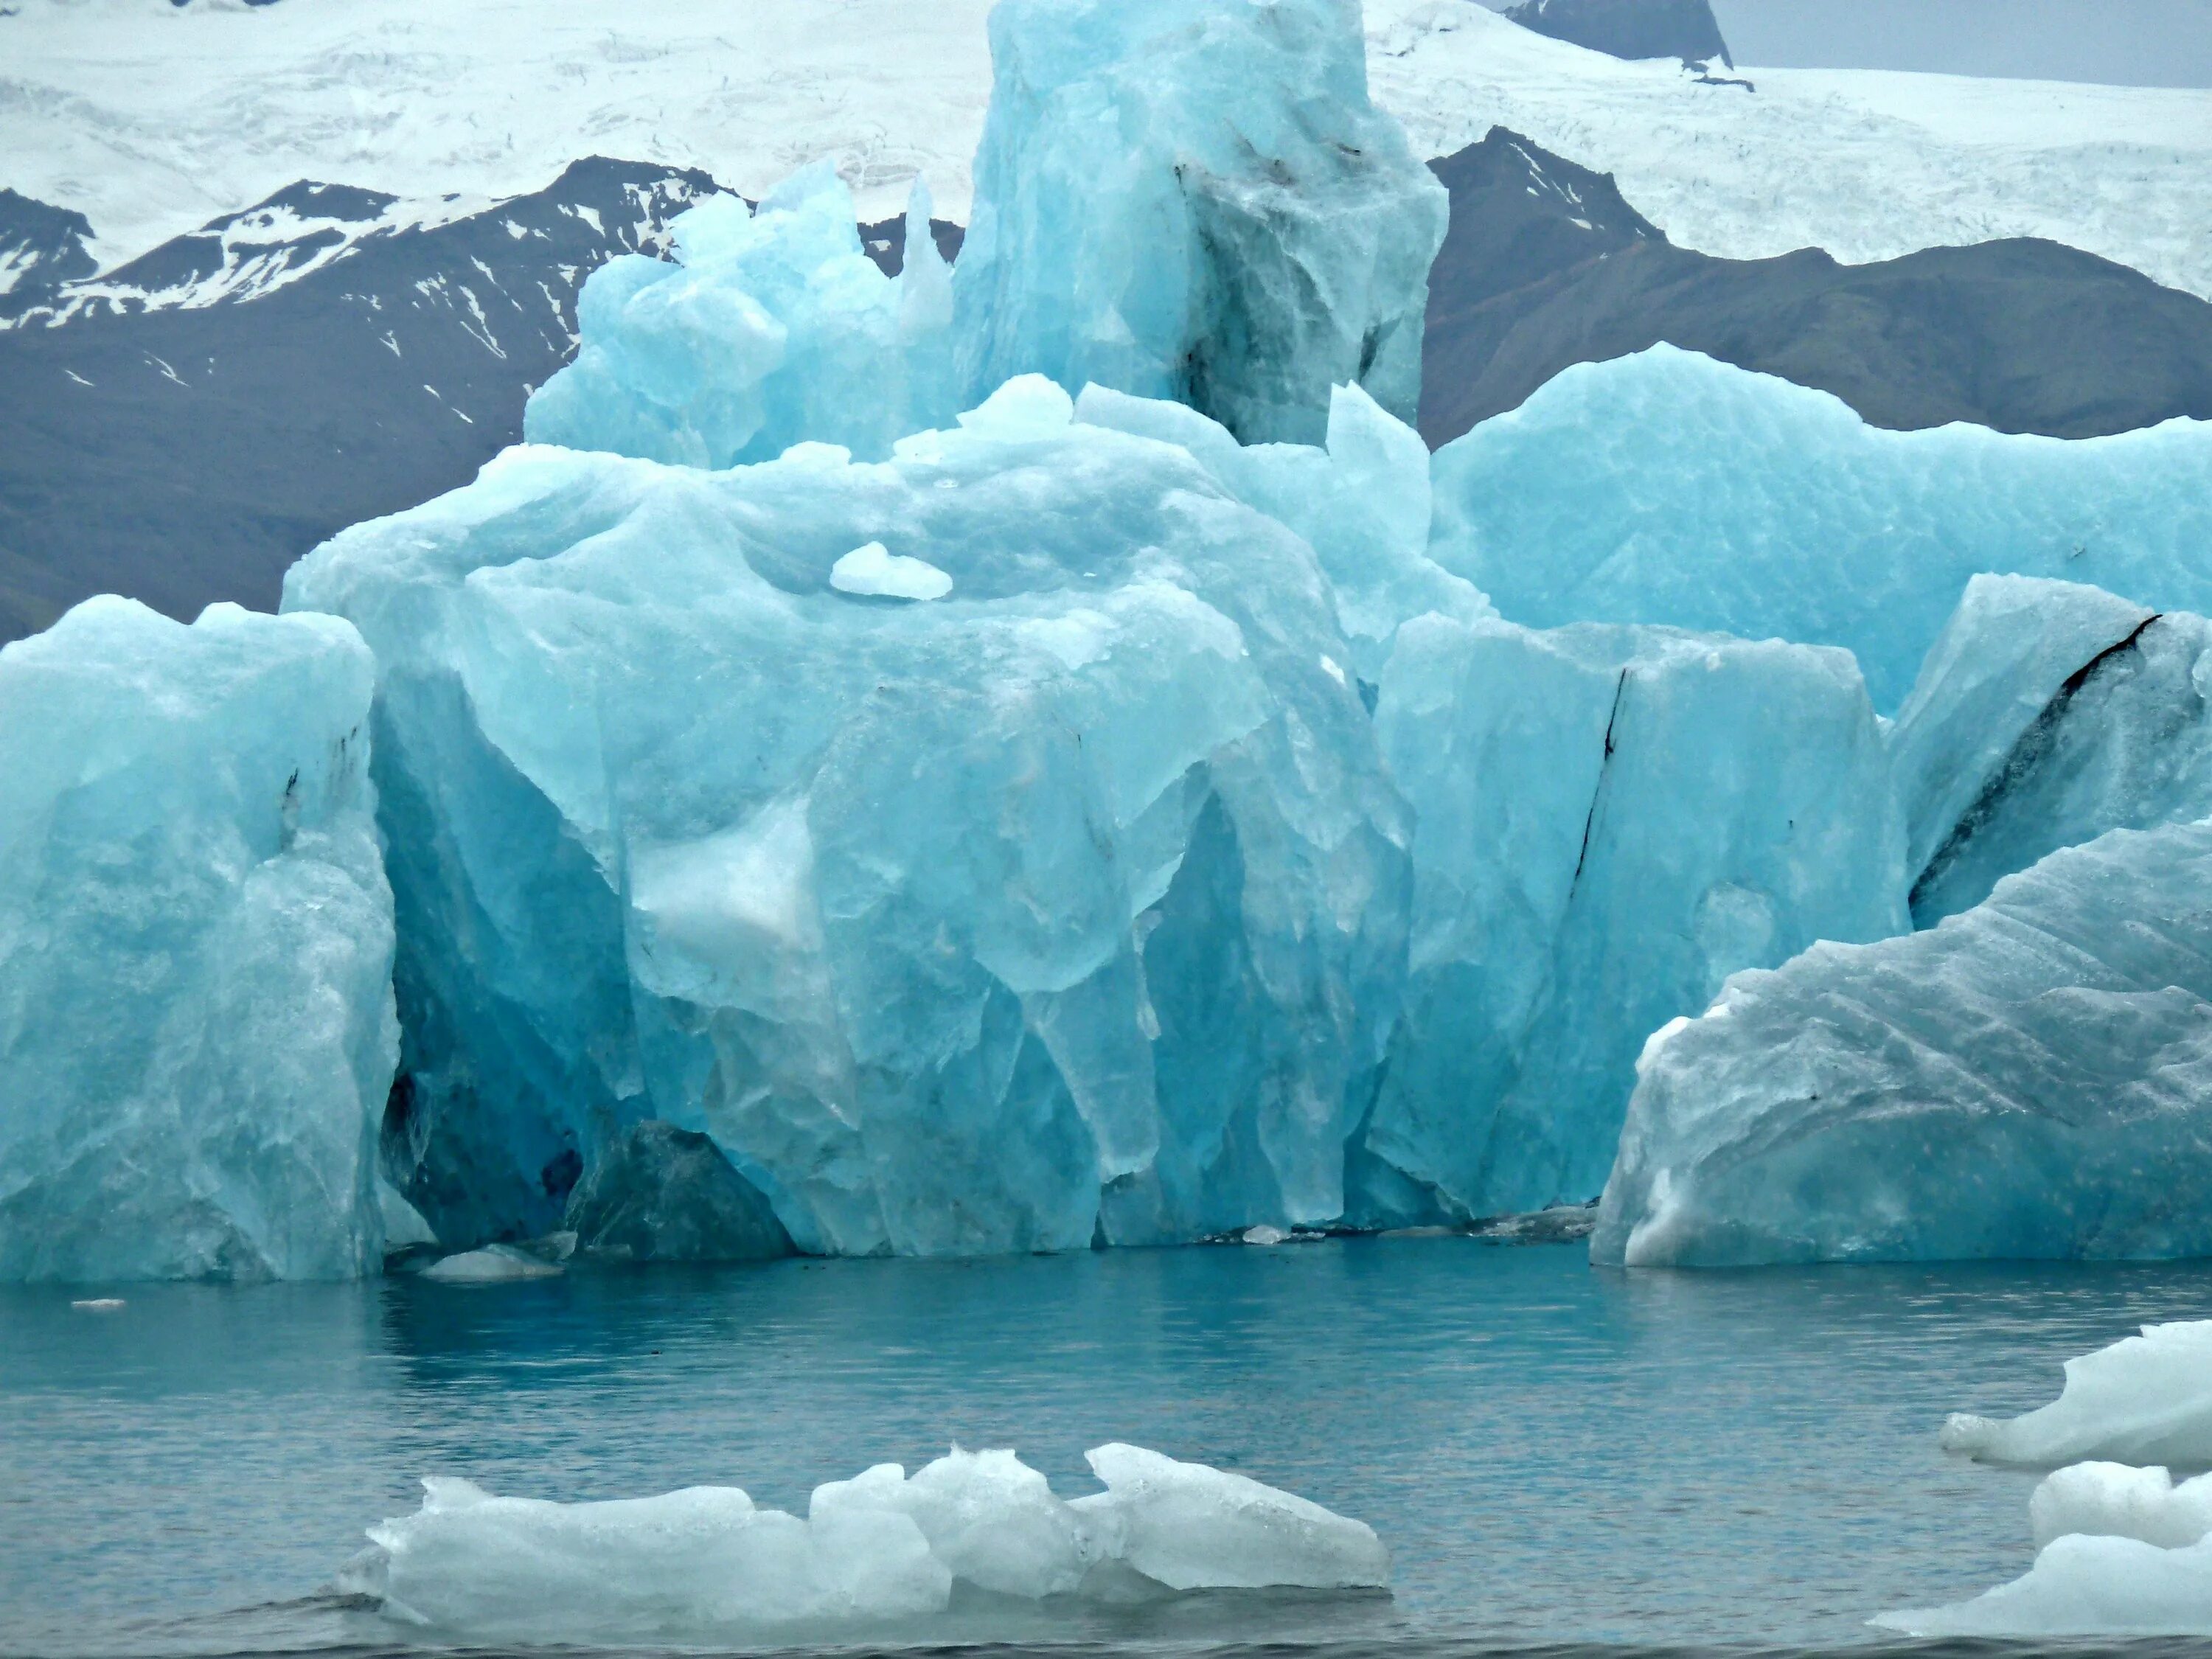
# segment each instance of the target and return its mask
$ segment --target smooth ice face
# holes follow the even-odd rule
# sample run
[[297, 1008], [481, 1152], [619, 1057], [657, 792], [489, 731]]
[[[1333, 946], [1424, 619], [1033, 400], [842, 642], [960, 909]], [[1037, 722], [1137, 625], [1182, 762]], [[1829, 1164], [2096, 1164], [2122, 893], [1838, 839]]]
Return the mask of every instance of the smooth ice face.
[[374, 1139], [396, 1059], [391, 900], [379, 858], [366, 766], [373, 663], [355, 629], [331, 617], [268, 617], [217, 605], [188, 629], [125, 599], [95, 598], [43, 633], [0, 650], [0, 1279], [344, 1278], [378, 1269], [382, 1243]]
[[348, 1569], [344, 1582], [402, 1620], [470, 1638], [579, 1640], [853, 1634], [893, 1628], [927, 1634], [928, 1619], [949, 1607], [956, 1583], [1027, 1601], [1085, 1594], [1096, 1568], [1112, 1564], [1129, 1574], [1103, 1587], [1119, 1600], [1150, 1582], [1156, 1590], [1379, 1588], [1388, 1583], [1388, 1554], [1367, 1526], [1257, 1481], [1117, 1443], [1086, 1454], [1109, 1490], [1067, 1504], [1011, 1451], [952, 1452], [908, 1476], [893, 1463], [815, 1488], [805, 1519], [757, 1506], [737, 1487], [695, 1487], [650, 1498], [568, 1504], [493, 1496], [464, 1480], [427, 1479], [422, 1510], [369, 1529], [376, 1550]]
[[1943, 1448], [1990, 1462], [2047, 1467], [2088, 1459], [2191, 1467], [2212, 1466], [2212, 1321], [2146, 1325], [2141, 1334], [2067, 1363], [2061, 1399], [2031, 1413], [2003, 1422], [1956, 1413], [1943, 1425]]
[[1377, 1219], [1431, 1207], [1460, 1219], [1590, 1200], [1606, 1183], [1644, 1036], [1668, 1020], [1705, 1009], [1732, 972], [1777, 965], [1819, 939], [1875, 939], [1904, 929], [1903, 839], [1880, 732], [1854, 664], [1836, 650], [1594, 624], [1540, 633], [1496, 620], [1464, 624], [1431, 616], [1407, 623], [1383, 678], [1375, 720], [1386, 761], [1413, 811], [1415, 893], [1407, 1006], [1363, 1145]]
[[[378, 759], [403, 944], [397, 975], [408, 1047], [384, 1139], [388, 1170], [448, 1244], [546, 1231], [612, 1130], [645, 1116], [709, 1133], [804, 1249], [942, 1254], [1176, 1240], [1259, 1222], [1328, 1221], [1342, 1213], [1344, 1152], [1397, 1010], [1409, 885], [1401, 805], [1384, 775], [1322, 573], [1303, 540], [1234, 499], [1179, 447], [1073, 422], [1066, 394], [1032, 378], [875, 465], [810, 444], [771, 464], [714, 472], [542, 447], [512, 450], [465, 490], [339, 536], [290, 573], [286, 605], [351, 616], [379, 651]], [[945, 574], [950, 591], [927, 602], [840, 590], [835, 568], [870, 543]]]
[[1418, 401], [1427, 274], [1446, 227], [1447, 199], [1393, 120], [1369, 102], [1359, 8], [1353, 0], [1003, 0], [990, 15], [994, 94], [975, 167], [975, 204], [953, 280], [963, 386], [974, 398], [1020, 373], [1044, 373], [1073, 393], [1089, 383], [1189, 404], [1247, 441], [1320, 441], [1334, 385], [1357, 382], [1400, 419], [1412, 421]]
[[2094, 588], [2043, 579], [1977, 575], [1930, 653], [1892, 732], [1892, 751], [1909, 812], [1914, 919], [1923, 927], [1983, 900], [1997, 880], [2063, 846], [2081, 843], [2108, 830], [2196, 820], [2212, 810], [2212, 623], [2189, 612], [2157, 613]]
[[867, 459], [884, 459], [895, 439], [951, 417], [951, 275], [927, 230], [928, 192], [918, 183], [908, 214], [908, 260], [899, 278], [886, 277], [861, 249], [851, 194], [827, 161], [797, 173], [763, 199], [756, 213], [735, 195], [709, 198], [674, 221], [674, 262], [634, 254], [613, 259], [590, 276], [579, 301], [580, 346], [576, 358], [531, 397], [524, 418], [526, 439], [714, 469], [773, 457], [802, 439], [839, 444]]
[[1790, 1261], [2197, 1256], [2212, 1252], [2212, 823], [2106, 834], [1999, 883], [1988, 900], [1928, 931], [1869, 945], [1818, 945], [1777, 971], [1739, 975], [1710, 1013], [1663, 1028], [1648, 1042], [1592, 1244], [1593, 1260], [1632, 1265], [1726, 1265]]
[[1632, 357], [1566, 369], [1516, 410], [1484, 422], [1436, 454], [1436, 559], [1483, 589], [1508, 618], [1540, 628], [1582, 620], [1656, 623], [1847, 647], [1856, 654], [1878, 710], [1896, 708], [1972, 575], [1995, 571], [2088, 582], [2151, 608], [2212, 611], [2212, 422], [2175, 421], [2143, 431], [2079, 441], [2002, 434], [1964, 424], [1913, 433], [1872, 428], [1838, 399], [1661, 344]]
[[2166, 1549], [2186, 1547], [2212, 1534], [2212, 1474], [2177, 1483], [2165, 1467], [2137, 1468], [2118, 1462], [2090, 1462], [2060, 1468], [2039, 1482], [2029, 1502], [2032, 1529], [2038, 1549], [2062, 1536], [2074, 1534], [2133, 1538]]

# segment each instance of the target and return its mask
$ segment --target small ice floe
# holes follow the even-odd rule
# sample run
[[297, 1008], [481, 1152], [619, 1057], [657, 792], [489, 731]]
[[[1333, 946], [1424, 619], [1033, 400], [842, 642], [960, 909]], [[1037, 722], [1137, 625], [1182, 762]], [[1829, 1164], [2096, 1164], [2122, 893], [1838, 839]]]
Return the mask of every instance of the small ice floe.
[[1940, 1432], [1942, 1449], [1992, 1463], [2048, 1468], [2093, 1459], [2199, 1468], [2212, 1466], [2212, 1321], [2146, 1325], [2140, 1334], [2066, 1363], [2064, 1387], [2058, 1401], [2019, 1417], [2002, 1421], [1960, 1413], [1948, 1418]]
[[2028, 1573], [1970, 1601], [1944, 1607], [1881, 1614], [1874, 1625], [1917, 1636], [2033, 1637], [2131, 1635], [2212, 1635], [2212, 1474], [2175, 1484], [2165, 1468], [2139, 1468], [2108, 1462], [2087, 1462], [2057, 1470], [2039, 1486], [2029, 1504], [2039, 1553]]
[[100, 1297], [73, 1300], [70, 1304], [72, 1309], [96, 1312], [109, 1312], [121, 1310], [127, 1305], [125, 1299], [113, 1297]]
[[420, 1277], [441, 1282], [456, 1284], [488, 1284], [547, 1278], [562, 1274], [562, 1267], [512, 1244], [495, 1244], [444, 1257], [422, 1271]]
[[1086, 1454], [1105, 1492], [1065, 1501], [1012, 1451], [950, 1452], [913, 1474], [889, 1463], [815, 1489], [805, 1516], [757, 1506], [738, 1487], [693, 1487], [656, 1497], [572, 1504], [493, 1495], [463, 1480], [427, 1479], [422, 1510], [370, 1528], [375, 1547], [345, 1569], [343, 1588], [376, 1598], [391, 1617], [471, 1638], [613, 1640], [878, 1630], [945, 1612], [956, 1585], [1035, 1603], [1055, 1598], [1237, 1589], [1376, 1589], [1388, 1583], [1389, 1554], [1368, 1526], [1248, 1478], [1119, 1443]]
[[1269, 1224], [1262, 1223], [1246, 1228], [1240, 1236], [1243, 1243], [1249, 1245], [1262, 1246], [1280, 1245], [1291, 1237], [1289, 1231]]

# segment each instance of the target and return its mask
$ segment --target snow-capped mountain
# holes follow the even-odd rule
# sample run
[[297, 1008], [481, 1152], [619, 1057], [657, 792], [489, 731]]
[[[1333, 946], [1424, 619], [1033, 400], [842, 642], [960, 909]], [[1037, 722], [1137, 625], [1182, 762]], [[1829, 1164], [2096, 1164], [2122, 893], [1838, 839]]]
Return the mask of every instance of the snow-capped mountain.
[[1756, 260], [1725, 260], [1678, 246], [1627, 202], [1612, 178], [1580, 167], [1501, 128], [1480, 143], [1431, 165], [1451, 194], [1450, 232], [1431, 271], [1420, 427], [1434, 446], [1522, 401], [1570, 364], [1625, 356], [1662, 341], [1838, 395], [1875, 425], [1909, 429], [1963, 420], [2002, 430], [2073, 437], [2134, 429], [2179, 416], [2212, 419], [2212, 302], [2161, 286], [2128, 267], [2045, 240], [2011, 239], [1917, 251], [1893, 260], [1845, 265], [1817, 248]]
[[1542, 34], [1626, 59], [1674, 58], [1688, 64], [1717, 62], [1733, 68], [1733, 62], [1708, 0], [1522, 0], [1504, 11], [1513, 21]]
[[64, 282], [90, 276], [98, 267], [87, 246], [91, 235], [89, 222], [80, 214], [22, 196], [11, 189], [0, 187], [0, 325], [13, 309], [35, 304]]
[[[538, 189], [580, 152], [642, 155], [702, 171], [751, 197], [813, 156], [836, 154], [869, 221], [897, 212], [915, 173], [927, 173], [940, 213], [963, 222], [989, 81], [986, 0], [793, 0], [725, 12], [684, 0], [633, 0], [615, 14], [590, 0], [483, 0], [428, 8], [413, 0], [174, 9], [165, 0], [13, 0], [0, 40], [0, 183], [88, 216], [106, 269], [305, 178], [339, 181], [412, 201], [505, 198]], [[1578, 164], [1608, 173], [1677, 245], [1728, 258], [1762, 258], [1815, 246], [1850, 264], [1999, 237], [2042, 236], [2133, 266], [2166, 284], [2212, 297], [2212, 93], [1854, 71], [1747, 70], [1757, 89], [1705, 82], [1672, 61], [1626, 62], [1525, 29], [1472, 0], [1366, 0], [1369, 70], [1375, 93], [1427, 156], [1454, 155], [1500, 125]]]
[[[595, 158], [569, 166], [550, 186], [439, 224], [397, 225], [380, 198], [302, 184], [281, 198], [356, 216], [306, 220], [306, 236], [256, 245], [233, 234], [240, 223], [298, 224], [273, 210], [241, 215], [126, 267], [153, 274], [134, 284], [121, 272], [61, 289], [57, 304], [0, 334], [0, 640], [33, 631], [91, 592], [119, 591], [187, 617], [216, 598], [273, 608], [282, 571], [303, 551], [347, 524], [398, 509], [466, 481], [486, 459], [519, 436], [523, 400], [574, 352], [575, 293], [588, 273], [617, 252], [659, 250], [668, 220], [715, 185], [702, 173]], [[333, 222], [356, 233], [331, 240]]]

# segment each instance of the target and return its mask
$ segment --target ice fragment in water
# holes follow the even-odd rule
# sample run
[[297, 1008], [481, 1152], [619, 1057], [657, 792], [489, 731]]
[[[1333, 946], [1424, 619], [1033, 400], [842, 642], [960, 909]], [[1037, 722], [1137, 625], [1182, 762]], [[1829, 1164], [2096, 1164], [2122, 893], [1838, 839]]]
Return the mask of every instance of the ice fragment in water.
[[2132, 1538], [2165, 1548], [2185, 1547], [2212, 1534], [2212, 1474], [2177, 1483], [2165, 1467], [2137, 1468], [2118, 1462], [2087, 1462], [2060, 1468], [2041, 1480], [2031, 1498], [2030, 1514], [2034, 1541], [2039, 1548], [2069, 1533]]
[[[2212, 1253], [2212, 823], [2111, 832], [2000, 881], [1986, 901], [1930, 930], [1868, 945], [1820, 944], [1776, 971], [1738, 975], [1709, 1012], [1663, 1028], [1648, 1042], [1591, 1249], [1594, 1261], [1638, 1265], [1730, 1265], [1790, 1261], [2196, 1256]], [[2029, 1461], [2090, 1455], [2109, 1449], [2090, 1431], [2058, 1445], [2001, 1437]]]
[[2141, 1334], [2066, 1363], [2061, 1398], [2032, 1413], [2002, 1422], [1966, 1414], [1953, 1415], [1943, 1426], [1943, 1448], [1990, 1462], [2049, 1467], [2089, 1459], [2196, 1468], [2212, 1466], [2212, 1321], [2146, 1325]]
[[377, 1551], [347, 1571], [348, 1586], [376, 1596], [392, 1616], [476, 1639], [714, 1638], [911, 1627], [948, 1607], [956, 1581], [1001, 1595], [1037, 1600], [1080, 1592], [1095, 1566], [1117, 1562], [1165, 1589], [1381, 1587], [1388, 1582], [1388, 1553], [1366, 1526], [1253, 1480], [1119, 1444], [1088, 1454], [1108, 1491], [1067, 1504], [1010, 1451], [951, 1452], [908, 1477], [895, 1464], [816, 1488], [805, 1518], [758, 1507], [736, 1487], [695, 1487], [655, 1498], [571, 1504], [494, 1496], [463, 1480], [428, 1479], [422, 1510], [370, 1529]]
[[501, 1283], [559, 1276], [562, 1267], [510, 1245], [495, 1244], [447, 1256], [422, 1270], [422, 1277], [436, 1281], [458, 1284]]

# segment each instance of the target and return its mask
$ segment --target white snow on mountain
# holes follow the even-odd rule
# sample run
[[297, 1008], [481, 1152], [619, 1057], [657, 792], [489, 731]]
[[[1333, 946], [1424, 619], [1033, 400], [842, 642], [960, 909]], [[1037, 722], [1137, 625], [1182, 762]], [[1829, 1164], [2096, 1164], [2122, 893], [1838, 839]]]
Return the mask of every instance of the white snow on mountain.
[[[105, 268], [307, 177], [433, 202], [450, 192], [494, 198], [540, 188], [571, 159], [593, 152], [697, 167], [753, 196], [818, 154], [835, 154], [867, 218], [896, 212], [915, 172], [927, 173], [942, 215], [963, 219], [989, 78], [985, 0], [786, 0], [733, 9], [696, 0], [631, 0], [614, 11], [588, 0], [295, 0], [251, 9], [234, 0], [19, 0], [0, 20], [0, 184], [88, 215]], [[1876, 71], [1744, 70], [1756, 88], [1702, 82], [1668, 62], [1624, 63], [1524, 31], [1470, 0], [1367, 0], [1370, 63], [1377, 101], [1399, 116], [1423, 154], [1447, 155], [1501, 123], [1583, 164], [1615, 173], [1627, 198], [1683, 244], [1715, 254], [1757, 258], [1815, 244], [1850, 262], [2005, 235], [2045, 235], [2138, 267], [2160, 281], [2212, 298], [2212, 92], [1984, 80]]]

